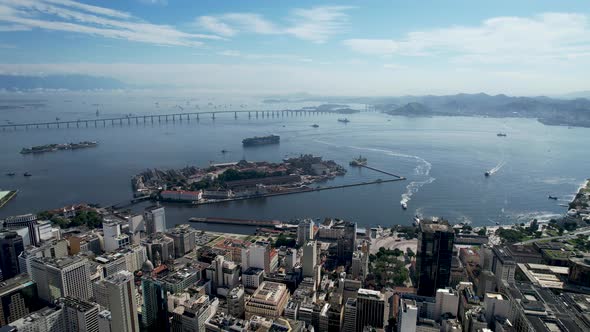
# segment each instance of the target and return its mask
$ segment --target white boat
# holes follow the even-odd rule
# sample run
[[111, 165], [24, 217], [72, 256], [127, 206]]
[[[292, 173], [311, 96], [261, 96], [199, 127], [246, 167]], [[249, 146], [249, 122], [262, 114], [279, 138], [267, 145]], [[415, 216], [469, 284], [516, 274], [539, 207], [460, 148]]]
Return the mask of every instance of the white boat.
[[406, 210], [407, 208], [407, 203], [405, 202], [401, 202], [401, 206], [403, 210]]

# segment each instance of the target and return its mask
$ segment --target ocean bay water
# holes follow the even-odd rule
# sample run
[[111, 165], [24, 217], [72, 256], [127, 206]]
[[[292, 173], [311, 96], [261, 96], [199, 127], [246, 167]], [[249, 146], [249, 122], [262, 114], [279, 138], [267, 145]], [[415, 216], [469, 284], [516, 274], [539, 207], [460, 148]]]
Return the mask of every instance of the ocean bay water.
[[[243, 159], [255, 161], [280, 161], [286, 157], [307, 153], [323, 156], [347, 167], [349, 173], [326, 184], [343, 184], [379, 179], [387, 176], [370, 170], [348, 167], [348, 161], [361, 154], [368, 159], [369, 165], [407, 177], [405, 181], [195, 207], [167, 205], [168, 225], [187, 222], [188, 217], [221, 217], [287, 220], [306, 217], [318, 218], [338, 217], [356, 221], [362, 226], [409, 224], [415, 214], [443, 216], [453, 222], [470, 221], [476, 226], [525, 221], [535, 217], [548, 218], [566, 212], [559, 204], [567, 203], [588, 174], [589, 156], [585, 142], [590, 135], [590, 129], [547, 126], [530, 119], [502, 119], [451, 117], [418, 118], [394, 117], [376, 113], [347, 115], [351, 122], [347, 124], [336, 121], [343, 115], [330, 114], [301, 116], [250, 118], [242, 114], [235, 120], [231, 114], [180, 122], [82, 128], [0, 131], [0, 189], [19, 189], [18, 196], [0, 210], [0, 217], [48, 209], [81, 202], [109, 204], [130, 200], [131, 194], [130, 177], [147, 168], [176, 168], [192, 165], [204, 167], [211, 162], [225, 162]], [[0, 118], [16, 123], [40, 117], [70, 119], [95, 117], [91, 104], [79, 115], [71, 103], [51, 101], [48, 109], [1, 113]], [[95, 139], [100, 144], [96, 148], [32, 155], [19, 155], [21, 147], [51, 143], [76, 142]], [[281, 144], [243, 149], [242, 138], [276, 133], [281, 136]], [[146, 104], [138, 102], [111, 108], [114, 114], [141, 113]], [[195, 225], [214, 230], [228, 230], [220, 225]], [[484, 172], [498, 166], [499, 170], [489, 177], [484, 177]], [[401, 201], [407, 202], [409, 208], [404, 211], [400, 206]], [[559, 201], [548, 200], [547, 195], [559, 196]], [[14, 178], [3, 175], [10, 171], [18, 173]], [[175, 102], [170, 101], [166, 111], [170, 113]], [[496, 137], [497, 132], [506, 132], [508, 137]], [[25, 179], [22, 172], [31, 172], [33, 176]], [[150, 104], [150, 114], [158, 111]], [[107, 116], [103, 110], [99, 117]], [[221, 149], [230, 151], [222, 155]]]

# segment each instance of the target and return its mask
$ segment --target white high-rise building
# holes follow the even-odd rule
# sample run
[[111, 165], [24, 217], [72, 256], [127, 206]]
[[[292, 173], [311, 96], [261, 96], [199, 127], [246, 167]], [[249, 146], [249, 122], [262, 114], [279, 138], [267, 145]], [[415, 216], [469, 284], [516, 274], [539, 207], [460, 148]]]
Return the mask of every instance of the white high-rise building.
[[457, 291], [453, 289], [449, 288], [443, 289], [438, 289], [436, 293], [436, 302], [434, 312], [434, 319], [438, 321], [443, 314], [449, 313], [456, 317], [458, 312], [459, 304], [459, 295]]
[[144, 216], [142, 214], [138, 214], [129, 217], [127, 221], [128, 223], [128, 230], [130, 237], [130, 243], [135, 244], [139, 244], [142, 236], [146, 231]]
[[134, 285], [134, 275], [130, 272], [122, 271], [108, 278], [95, 283], [93, 289], [96, 302], [110, 310], [112, 326], [116, 326], [117, 331], [128, 332], [139, 332], [139, 326], [137, 308], [136, 292]]
[[299, 224], [297, 230], [297, 244], [301, 246], [308, 242], [308, 241], [313, 240], [314, 230], [314, 222], [310, 219], [303, 219]]
[[207, 278], [213, 282], [213, 287], [218, 291], [223, 291], [219, 288], [224, 288], [226, 293], [231, 289], [239, 284], [239, 270], [238, 265], [231, 261], [225, 260], [224, 256], [218, 255], [208, 268], [205, 271]]
[[122, 234], [121, 229], [122, 221], [105, 219], [103, 223], [103, 232], [104, 250], [107, 252], [111, 252], [123, 247], [127, 246], [130, 242], [128, 234]]
[[308, 241], [303, 247], [303, 254], [302, 258], [303, 266], [303, 277], [315, 277], [315, 273], [317, 264], [317, 245], [316, 241]]
[[486, 293], [484, 299], [484, 304], [486, 320], [490, 324], [494, 318], [494, 317], [509, 318], [511, 317], [511, 304], [509, 299], [498, 293]]
[[61, 297], [71, 296], [79, 299], [86, 300], [92, 296], [92, 292], [90, 278], [90, 271], [88, 259], [77, 256], [68, 256], [59, 259], [45, 258], [33, 258], [31, 261], [31, 279], [37, 283], [39, 297], [44, 300], [50, 302]]
[[152, 234], [160, 232], [166, 232], [166, 224], [165, 211], [164, 207], [158, 206], [147, 207], [144, 212], [144, 216], [145, 226], [147, 234]]
[[415, 301], [410, 299], [406, 299], [400, 298], [399, 310], [398, 317], [398, 332], [415, 332], [417, 324], [418, 316], [418, 308]]

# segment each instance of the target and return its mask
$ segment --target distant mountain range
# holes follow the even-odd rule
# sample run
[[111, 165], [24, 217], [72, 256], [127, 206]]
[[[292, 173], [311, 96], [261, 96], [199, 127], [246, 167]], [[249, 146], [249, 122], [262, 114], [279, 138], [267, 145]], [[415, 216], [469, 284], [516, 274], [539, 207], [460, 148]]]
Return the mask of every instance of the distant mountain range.
[[57, 75], [35, 76], [13, 75], [0, 74], [0, 89], [12, 91], [27, 91], [41, 89], [60, 89], [80, 91], [81, 90], [94, 90], [103, 89], [108, 90], [126, 88], [126, 84], [113, 78], [92, 76], [88, 75]]
[[550, 125], [562, 125], [590, 127], [590, 100], [582, 98], [572, 99], [561, 99], [545, 97], [513, 97], [502, 94], [496, 95], [490, 95], [483, 93], [477, 94], [461, 94], [441, 96], [428, 95], [424, 96], [378, 97], [307, 97], [296, 101], [319, 101], [332, 103], [363, 104], [369, 104], [374, 106], [376, 110], [393, 115], [416, 116], [466, 116], [535, 118], [542, 123]]

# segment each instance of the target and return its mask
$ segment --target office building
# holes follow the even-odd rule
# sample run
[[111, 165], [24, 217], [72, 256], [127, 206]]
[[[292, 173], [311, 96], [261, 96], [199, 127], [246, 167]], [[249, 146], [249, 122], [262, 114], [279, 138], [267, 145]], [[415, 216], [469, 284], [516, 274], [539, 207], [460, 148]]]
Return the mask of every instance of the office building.
[[96, 302], [110, 311], [111, 321], [117, 328], [118, 331], [125, 332], [138, 332], [139, 328], [136, 293], [134, 282], [134, 275], [130, 272], [124, 271], [115, 274], [107, 278], [94, 283], [93, 289]]
[[242, 272], [242, 283], [246, 289], [253, 289], [253, 290], [257, 289], [264, 280], [264, 271], [265, 270], [252, 267], [251, 267]]
[[416, 258], [416, 274], [418, 291], [418, 295], [434, 297], [437, 289], [446, 288], [450, 284], [451, 267], [453, 254], [454, 230], [447, 221], [439, 219], [420, 220], [420, 231], [418, 237], [418, 248]]
[[369, 254], [365, 253], [360, 250], [358, 250], [353, 253], [351, 268], [351, 274], [353, 279], [357, 279], [364, 280], [368, 274], [369, 258], [368, 260]]
[[174, 309], [172, 313], [172, 322], [171, 331], [178, 331], [205, 332], [205, 322], [216, 312], [218, 304], [218, 300], [215, 298], [211, 301], [207, 295], [202, 295], [195, 299], [190, 299], [185, 301]]
[[568, 276], [568, 281], [573, 284], [579, 285], [581, 286], [590, 287], [590, 255], [585, 257], [571, 257]]
[[308, 277], [317, 278], [317, 268], [316, 270], [317, 264], [317, 245], [316, 241], [307, 241], [303, 246], [303, 254], [302, 258], [303, 266], [303, 276]]
[[[221, 292], [223, 296], [231, 289], [239, 284], [239, 274], [240, 270], [238, 265], [231, 261], [225, 260], [224, 256], [218, 255], [209, 267], [205, 271], [207, 279], [212, 281], [212, 286], [216, 292]], [[220, 290], [223, 288], [225, 290]]]
[[107, 252], [112, 252], [119, 249], [124, 247], [130, 244], [130, 240], [128, 235], [122, 233], [121, 227], [125, 221], [120, 220], [105, 218], [102, 226], [103, 232], [104, 250]]
[[240, 284], [230, 290], [226, 297], [227, 301], [228, 315], [238, 318], [243, 318], [245, 311], [245, 294], [244, 289]]
[[350, 298], [346, 300], [343, 311], [344, 313], [342, 329], [343, 332], [354, 332], [358, 331], [357, 328], [357, 302], [356, 298]]
[[195, 248], [196, 244], [196, 230], [189, 225], [185, 224], [182, 224], [168, 230], [166, 233], [167, 236], [173, 239], [174, 245], [174, 252], [175, 258], [181, 257], [190, 252]]
[[75, 256], [67, 256], [59, 259], [47, 258], [40, 258], [36, 257], [31, 260], [31, 278], [37, 284], [39, 297], [47, 302], [51, 302], [56, 299], [62, 297], [71, 296], [83, 300], [89, 299], [92, 295], [89, 264], [86, 258]]
[[484, 297], [484, 301], [485, 315], [487, 323], [489, 324], [497, 317], [506, 319], [511, 317], [511, 304], [509, 300], [501, 294], [497, 293], [486, 293]]
[[20, 270], [18, 261], [18, 257], [24, 250], [23, 238], [15, 232], [11, 231], [0, 231], [0, 266], [2, 281], [13, 277], [19, 274]]
[[11, 323], [7, 326], [2, 328], [11, 332], [15, 331], [38, 332], [69, 332], [66, 325], [66, 318], [65, 311], [62, 304], [57, 304], [43, 308], [17, 320]]
[[272, 249], [268, 242], [263, 242], [259, 241], [252, 244], [248, 247], [242, 249], [241, 265], [243, 270], [246, 270], [251, 267], [263, 269], [266, 274], [268, 274], [276, 268], [278, 264], [278, 255], [276, 250]]
[[0, 283], [0, 326], [6, 325], [25, 316], [34, 311], [41, 309], [40, 302], [38, 296], [37, 287], [27, 274], [22, 274]]
[[3, 220], [4, 229], [13, 230], [26, 228], [26, 232], [20, 235], [23, 236], [23, 241], [24, 245], [31, 245], [36, 246], [40, 243], [36, 232], [37, 220], [37, 216], [34, 214], [27, 214], [21, 215], [8, 217]]
[[457, 317], [458, 310], [459, 306], [459, 295], [457, 291], [453, 289], [449, 288], [443, 289], [438, 289], [436, 293], [436, 302], [434, 310], [434, 320], [439, 321], [443, 315], [448, 314], [452, 315], [453, 317]]
[[87, 332], [99, 332], [98, 319], [99, 308], [98, 304], [91, 302], [67, 296], [67, 297], [59, 300], [63, 305], [63, 309], [65, 312], [66, 331]]
[[297, 245], [302, 246], [314, 238], [314, 222], [310, 219], [304, 219], [298, 224], [297, 231]]
[[103, 309], [105, 310], [101, 310], [98, 314], [98, 324], [99, 332], [113, 332], [118, 331], [113, 327], [111, 314], [109, 310]]
[[145, 209], [144, 214], [144, 219], [146, 231], [147, 234], [153, 234], [167, 231], [166, 230], [166, 224], [165, 211], [164, 207], [158, 206], [152, 206]]
[[510, 284], [515, 282], [516, 261], [504, 247], [495, 246], [492, 249], [493, 256], [491, 266], [491, 270], [497, 278], [497, 284], [501, 285], [503, 281]]
[[339, 234], [337, 241], [337, 255], [340, 262], [347, 263], [351, 262], [353, 254], [356, 249], [356, 239], [357, 227], [356, 223], [352, 222], [344, 221], [340, 221], [333, 225], [332, 228], [338, 230]]
[[277, 318], [282, 315], [289, 299], [289, 292], [287, 288], [284, 284], [272, 282], [263, 282], [246, 303], [245, 306], [245, 315], [246, 319], [250, 319], [251, 317], [256, 315], [271, 318]]
[[398, 332], [416, 332], [417, 323], [418, 319], [418, 313], [419, 311], [415, 300], [409, 299], [400, 298], [399, 308], [398, 312], [397, 321]]
[[385, 297], [381, 292], [367, 289], [359, 289], [356, 300], [357, 306], [357, 329], [361, 330], [365, 327], [369, 326], [375, 328], [383, 328], [385, 325]]
[[21, 273], [26, 273], [31, 274], [30, 271], [31, 260], [36, 257], [43, 257], [57, 259], [64, 257], [68, 255], [68, 241], [64, 239], [60, 240], [56, 240], [49, 242], [42, 243], [40, 247], [29, 246], [19, 255], [18, 260], [19, 268]]
[[163, 263], [174, 258], [174, 240], [162, 233], [155, 233], [142, 240], [142, 244], [146, 249], [148, 259], [152, 261], [156, 267]]

